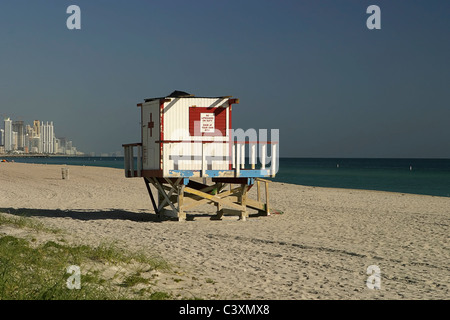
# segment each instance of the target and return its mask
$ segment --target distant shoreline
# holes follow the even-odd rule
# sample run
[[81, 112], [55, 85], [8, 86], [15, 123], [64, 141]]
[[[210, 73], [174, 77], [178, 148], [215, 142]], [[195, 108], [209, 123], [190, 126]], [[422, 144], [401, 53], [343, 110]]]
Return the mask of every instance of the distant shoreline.
[[88, 157], [85, 155], [57, 155], [39, 154], [0, 154], [0, 157], [3, 158], [42, 158], [61, 157]]

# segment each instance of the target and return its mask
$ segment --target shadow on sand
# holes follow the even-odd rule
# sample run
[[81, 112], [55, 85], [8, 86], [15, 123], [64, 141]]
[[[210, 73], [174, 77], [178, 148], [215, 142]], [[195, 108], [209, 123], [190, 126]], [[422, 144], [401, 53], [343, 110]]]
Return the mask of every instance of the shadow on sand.
[[[79, 210], [43, 209], [17, 208], [0, 208], [0, 212], [6, 213], [22, 217], [36, 217], [59, 218], [67, 218], [86, 221], [93, 220], [128, 220], [136, 222], [153, 222], [176, 221], [176, 219], [165, 216], [161, 217], [157, 214], [145, 212], [137, 212], [113, 209], [107, 210], [77, 209]], [[196, 213], [188, 213], [186, 221], [203, 220], [218, 220], [210, 214], [198, 212]], [[249, 214], [249, 218], [263, 216], [263, 214], [255, 213]], [[237, 219], [237, 216], [224, 216], [223, 219]]]
[[87, 221], [90, 220], [104, 220], [108, 219], [123, 220], [128, 220], [138, 222], [161, 222], [167, 219], [162, 219], [156, 214], [144, 212], [135, 212], [115, 209], [107, 210], [85, 210], [81, 209], [75, 210], [45, 209], [15, 208], [0, 208], [0, 212], [8, 213], [13, 215], [27, 217], [37, 217], [60, 218], [68, 218]]

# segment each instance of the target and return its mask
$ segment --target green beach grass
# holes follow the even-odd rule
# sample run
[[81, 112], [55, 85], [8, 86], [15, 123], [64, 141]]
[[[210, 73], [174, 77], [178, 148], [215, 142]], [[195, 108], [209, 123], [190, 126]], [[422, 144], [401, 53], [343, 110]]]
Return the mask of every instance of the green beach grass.
[[[38, 243], [35, 238], [27, 239], [10, 235], [0, 235], [0, 300], [91, 300], [146, 299], [172, 299], [173, 297], [168, 293], [157, 290], [156, 281], [151, 275], [156, 271], [168, 271], [171, 267], [161, 258], [149, 257], [143, 252], [128, 252], [112, 244], [103, 244], [95, 247], [84, 245], [68, 245], [61, 236], [59, 240], [49, 240]], [[0, 227], [4, 226], [33, 231], [57, 234], [62, 231], [47, 228], [42, 224], [25, 217], [8, 217], [0, 214]], [[73, 265], [78, 266], [81, 272], [79, 289], [69, 289], [67, 281], [73, 274], [67, 272], [67, 268]]]

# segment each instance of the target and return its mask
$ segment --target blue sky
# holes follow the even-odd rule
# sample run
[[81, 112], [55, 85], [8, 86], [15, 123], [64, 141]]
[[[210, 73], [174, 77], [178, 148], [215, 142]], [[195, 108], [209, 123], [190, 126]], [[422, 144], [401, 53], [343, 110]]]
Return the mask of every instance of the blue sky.
[[[174, 1], [38, 0], [34, 1], [2, 0], [0, 4], [0, 115], [31, 122], [35, 119], [54, 122], [57, 136], [68, 136], [81, 151], [109, 152], [121, 150], [121, 144], [139, 141], [139, 114], [136, 104], [149, 97], [165, 96], [174, 90], [186, 91], [200, 96], [231, 95], [240, 99], [240, 104], [234, 107], [233, 127], [238, 128], [280, 128], [280, 156], [297, 157], [409, 157], [450, 158], [450, 40], [450, 2], [445, 0], [419, 1], [308, 0], [286, 1]], [[81, 30], [66, 29], [67, 7], [73, 3], [81, 8]], [[366, 9], [371, 3], [381, 7], [381, 30], [368, 30]]]

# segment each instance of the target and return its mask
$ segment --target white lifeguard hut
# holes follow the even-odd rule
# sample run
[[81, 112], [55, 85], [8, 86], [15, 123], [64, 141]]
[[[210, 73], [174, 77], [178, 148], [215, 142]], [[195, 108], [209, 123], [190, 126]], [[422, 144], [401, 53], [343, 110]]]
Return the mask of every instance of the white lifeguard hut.
[[[232, 128], [232, 106], [239, 103], [239, 99], [230, 96], [212, 97], [199, 97], [180, 91], [174, 91], [169, 96], [147, 99], [137, 105], [141, 112], [141, 143], [124, 144], [124, 158], [125, 176], [128, 178], [143, 177], [155, 211], [161, 217], [166, 215], [181, 220], [186, 219], [186, 212], [201, 204], [210, 203], [215, 204], [217, 213], [213, 218], [220, 218], [225, 214], [236, 212], [243, 221], [248, 217], [247, 207], [266, 215], [270, 215], [268, 188], [268, 181], [264, 177], [274, 177], [277, 170], [278, 141], [247, 141], [234, 135]], [[257, 199], [253, 200], [246, 196], [253, 184], [257, 184]], [[149, 185], [154, 185], [158, 194], [158, 204]], [[271, 149], [270, 168], [266, 155], [268, 145]], [[260, 187], [261, 182], [265, 184], [265, 194], [263, 202]], [[257, 150], [260, 150], [260, 165], [257, 169]], [[249, 163], [246, 164], [245, 150], [248, 149]], [[213, 183], [208, 185], [207, 180]]]

